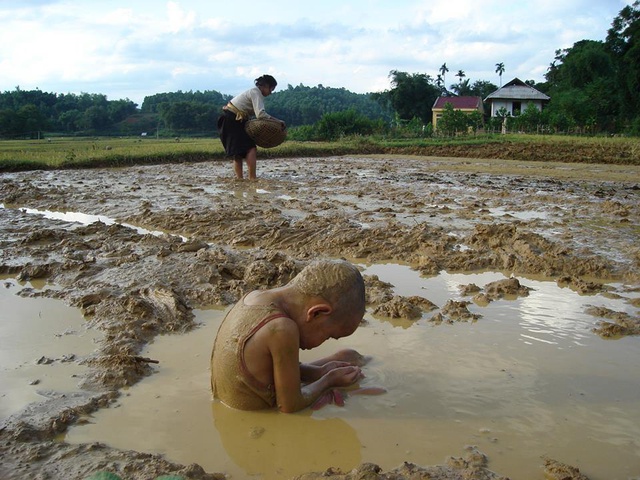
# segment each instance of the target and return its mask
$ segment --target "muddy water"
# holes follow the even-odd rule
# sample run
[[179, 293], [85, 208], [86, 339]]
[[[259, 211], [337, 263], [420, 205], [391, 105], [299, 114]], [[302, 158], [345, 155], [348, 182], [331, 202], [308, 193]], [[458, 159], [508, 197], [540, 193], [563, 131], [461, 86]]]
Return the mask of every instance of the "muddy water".
[[[626, 479], [640, 472], [640, 354], [636, 337], [605, 341], [590, 331], [596, 320], [584, 312], [590, 304], [633, 313], [625, 297], [612, 299], [602, 295], [584, 296], [548, 280], [520, 277], [520, 283], [534, 289], [526, 296], [495, 301], [483, 306], [471, 303], [469, 310], [482, 316], [475, 322], [436, 325], [429, 321], [433, 313], [426, 313], [417, 321], [366, 316], [367, 321], [352, 337], [326, 343], [316, 351], [304, 353], [306, 361], [347, 345], [374, 357], [361, 384], [387, 387], [385, 396], [349, 396], [345, 407], [329, 406], [319, 411], [285, 415], [270, 412], [237, 412], [210, 400], [208, 362], [213, 338], [225, 311], [200, 309], [196, 315], [202, 326], [188, 335], [159, 337], [144, 354], [160, 361], [156, 373], [126, 391], [115, 407], [96, 412], [86, 425], [71, 428], [65, 439], [73, 443], [100, 441], [121, 448], [166, 454], [170, 460], [186, 464], [197, 462], [207, 470], [229, 473], [234, 478], [280, 478], [333, 466], [348, 470], [370, 460], [389, 470], [407, 460], [420, 464], [438, 464], [467, 445], [476, 445], [489, 456], [489, 469], [514, 478], [542, 478], [543, 455], [577, 466], [592, 480]], [[396, 294], [424, 296], [440, 307], [450, 298], [460, 298], [459, 286], [474, 283], [480, 286], [505, 277], [501, 273], [445, 274], [425, 279], [405, 266], [393, 264], [363, 265], [365, 273], [394, 284]]]
[[7, 276], [0, 276], [0, 418], [16, 413], [28, 403], [42, 400], [45, 391], [69, 392], [78, 391], [78, 379], [87, 369], [78, 362], [95, 350], [95, 340], [101, 336], [98, 332], [86, 328], [84, 317], [77, 309], [67, 306], [63, 302], [47, 298], [25, 298], [18, 295], [24, 289], [37, 292], [49, 287], [42, 282], [20, 283]]
[[[201, 463], [210, 472], [226, 471], [241, 479], [253, 474], [273, 478], [335, 466], [346, 470], [368, 460], [388, 469], [410, 460], [421, 465], [442, 464], [446, 456], [462, 454], [464, 445], [476, 445], [489, 456], [489, 468], [512, 478], [543, 478], [541, 455], [578, 467], [593, 480], [638, 477], [638, 436], [638, 301], [626, 301], [639, 292], [640, 167], [456, 159], [357, 156], [320, 159], [277, 159], [261, 162], [258, 182], [234, 182], [228, 163], [210, 162], [83, 171], [3, 173], [0, 190], [0, 271], [11, 275], [2, 314], [43, 298], [23, 298], [13, 294], [25, 286], [37, 289], [24, 295], [57, 298], [51, 305], [77, 305], [95, 330], [104, 333], [82, 388], [115, 389], [122, 394], [116, 404], [75, 423], [66, 438], [71, 441], [95, 440], [126, 448], [165, 453], [172, 461]], [[309, 258], [328, 257], [358, 258], [370, 280], [373, 274], [394, 284], [396, 294], [425, 296], [439, 307], [415, 321], [377, 316], [373, 311], [401, 309], [407, 303], [388, 301], [387, 292], [373, 283], [367, 322], [353, 337], [323, 347], [316, 356], [350, 345], [374, 356], [363, 385], [382, 385], [390, 390], [384, 396], [347, 398], [347, 405], [287, 416], [264, 412], [240, 413], [210, 402], [208, 364], [211, 344], [224, 310], [195, 310], [201, 327], [192, 332], [192, 308], [229, 305], [247, 291], [286, 283]], [[0, 431], [0, 477], [79, 477], [112, 461], [129, 478], [150, 478], [181, 469], [153, 456], [140, 463], [137, 452], [48, 442], [67, 425], [69, 402], [45, 403], [43, 419], [28, 412]], [[532, 291], [527, 295], [468, 305], [477, 322], [432, 323], [453, 299], [472, 301], [472, 296], [461, 297], [460, 284], [484, 286], [502, 274], [435, 274], [442, 272], [512, 271]], [[79, 365], [62, 361], [68, 353], [82, 354], [75, 347], [53, 352], [29, 347], [40, 327], [12, 320], [12, 327], [28, 331], [27, 356], [11, 360], [19, 387], [33, 396], [49, 388], [61, 391], [76, 388], [74, 373], [62, 372], [57, 380], [30, 373], [33, 361], [43, 356], [53, 359], [46, 372]], [[109, 404], [110, 393], [89, 406], [84, 396], [72, 402], [84, 413]], [[617, 323], [600, 335], [628, 335], [607, 341], [590, 330], [604, 318]], [[598, 278], [617, 282], [609, 293], [597, 286]], [[404, 261], [431, 278], [425, 278], [407, 267], [381, 263]], [[37, 429], [26, 439], [22, 422], [33, 422]], [[138, 354], [158, 359], [160, 364], [140, 364]], [[586, 314], [587, 305], [602, 307], [596, 317]], [[203, 479], [208, 477], [191, 469], [184, 476]], [[44, 344], [56, 344], [63, 326]], [[18, 283], [12, 278], [31, 279], [32, 285]], [[64, 309], [56, 319], [64, 321], [69, 311]], [[16, 404], [31, 401], [32, 397], [12, 400]]]

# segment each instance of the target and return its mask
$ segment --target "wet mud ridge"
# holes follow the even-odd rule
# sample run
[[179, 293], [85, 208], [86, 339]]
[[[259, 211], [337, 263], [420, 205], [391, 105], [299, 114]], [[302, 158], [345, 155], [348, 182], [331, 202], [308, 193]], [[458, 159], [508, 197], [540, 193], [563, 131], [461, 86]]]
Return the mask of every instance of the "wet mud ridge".
[[[259, 162], [259, 181], [232, 181], [230, 165], [221, 162], [78, 171], [6, 173], [0, 179], [0, 274], [23, 281], [46, 280], [43, 290], [23, 289], [19, 294], [54, 297], [80, 309], [91, 326], [105, 335], [93, 354], [81, 360], [90, 370], [81, 380], [82, 394], [64, 397], [51, 391], [43, 402], [5, 420], [0, 427], [0, 477], [79, 478], [112, 464], [130, 478], [149, 478], [162, 473], [176, 473], [192, 479], [218, 478], [196, 466], [173, 465], [158, 456], [114, 450], [99, 444], [74, 446], [55, 441], [56, 436], [87, 413], [113, 403], [123, 387], [130, 386], [152, 372], [149, 360], [141, 356], [142, 349], [158, 334], [186, 332], [195, 327], [193, 308], [232, 304], [249, 290], [286, 284], [311, 258], [340, 257], [364, 263], [403, 262], [429, 277], [443, 271], [501, 271], [516, 280], [481, 287], [469, 286], [465, 294], [479, 302], [490, 302], [505, 295], [527, 295], [515, 277], [526, 274], [548, 278], [576, 291], [620, 295], [603, 284], [615, 280], [625, 292], [639, 289], [640, 175], [639, 167], [565, 164], [380, 156], [342, 158], [267, 160]], [[481, 452], [469, 451], [467, 456], [430, 472], [408, 464], [385, 474], [369, 464], [367, 478], [502, 478], [488, 471]], [[390, 286], [366, 276], [369, 310], [378, 315], [413, 318], [438, 308], [425, 299], [393, 296]], [[593, 308], [593, 334], [605, 337], [640, 334], [639, 316]], [[433, 322], [470, 321], [464, 302], [449, 303], [434, 314]], [[350, 478], [339, 472], [323, 472], [331, 478]], [[549, 459], [549, 469], [560, 467]]]

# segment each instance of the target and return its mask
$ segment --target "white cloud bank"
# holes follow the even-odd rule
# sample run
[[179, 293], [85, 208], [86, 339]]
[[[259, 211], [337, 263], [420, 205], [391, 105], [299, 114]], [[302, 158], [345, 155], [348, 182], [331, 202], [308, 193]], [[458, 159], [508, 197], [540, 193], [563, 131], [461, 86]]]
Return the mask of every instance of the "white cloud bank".
[[56, 93], [104, 93], [111, 99], [128, 98], [141, 105], [145, 95], [178, 90], [214, 90], [233, 95], [251, 86], [254, 78], [265, 72], [274, 75], [283, 89], [286, 85], [331, 86], [362, 93], [388, 89], [390, 70], [427, 73], [435, 77], [441, 64], [448, 63], [447, 85], [454, 84], [456, 71], [463, 70], [471, 81], [488, 80], [498, 84], [495, 63], [505, 63], [504, 79], [516, 77], [541, 81], [557, 50], [584, 39], [603, 40], [616, 14], [633, 0], [526, 0], [511, 3], [497, 0], [400, 0], [393, 2], [378, 0], [343, 1], [327, 0], [319, 4], [288, 0], [230, 2], [187, 0], [160, 2], [152, 0], [98, 2], [82, 0], [0, 0], [0, 91], [37, 88]]

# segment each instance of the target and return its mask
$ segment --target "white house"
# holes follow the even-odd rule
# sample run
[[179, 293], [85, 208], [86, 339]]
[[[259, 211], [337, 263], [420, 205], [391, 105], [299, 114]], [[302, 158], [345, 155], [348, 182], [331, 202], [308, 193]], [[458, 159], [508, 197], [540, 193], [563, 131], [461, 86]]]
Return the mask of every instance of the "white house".
[[492, 118], [498, 116], [498, 112], [503, 108], [512, 116], [518, 115], [526, 110], [529, 104], [533, 104], [540, 112], [544, 106], [550, 99], [550, 97], [541, 92], [517, 78], [515, 78], [485, 98], [485, 102], [490, 104]]

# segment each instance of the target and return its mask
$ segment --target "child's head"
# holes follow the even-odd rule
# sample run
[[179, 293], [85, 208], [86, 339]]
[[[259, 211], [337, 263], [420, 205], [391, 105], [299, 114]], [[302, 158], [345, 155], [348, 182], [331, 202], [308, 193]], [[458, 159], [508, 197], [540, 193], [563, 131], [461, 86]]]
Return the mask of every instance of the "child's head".
[[317, 313], [325, 313], [326, 322], [321, 325], [315, 324], [314, 338], [306, 348], [313, 348], [328, 338], [337, 338], [349, 335], [356, 329], [365, 312], [365, 290], [364, 281], [359, 271], [354, 265], [342, 260], [320, 260], [312, 263], [307, 266], [292, 280], [290, 285], [304, 296], [310, 298], [320, 298], [330, 307], [330, 311], [319, 309]]

